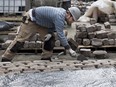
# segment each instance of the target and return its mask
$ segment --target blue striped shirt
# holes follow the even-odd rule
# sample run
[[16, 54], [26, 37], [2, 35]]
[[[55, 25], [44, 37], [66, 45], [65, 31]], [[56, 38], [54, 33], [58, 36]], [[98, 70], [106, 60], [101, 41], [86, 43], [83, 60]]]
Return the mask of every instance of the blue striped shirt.
[[69, 45], [67, 39], [64, 34], [63, 29], [64, 29], [65, 21], [66, 10], [62, 8], [59, 8], [47, 6], [41, 6], [43, 7], [39, 7], [35, 8], [35, 17], [33, 17], [34, 20], [38, 25], [48, 28], [48, 32], [52, 31], [52, 32], [56, 31], [58, 35], [60, 41], [63, 46], [65, 46]]

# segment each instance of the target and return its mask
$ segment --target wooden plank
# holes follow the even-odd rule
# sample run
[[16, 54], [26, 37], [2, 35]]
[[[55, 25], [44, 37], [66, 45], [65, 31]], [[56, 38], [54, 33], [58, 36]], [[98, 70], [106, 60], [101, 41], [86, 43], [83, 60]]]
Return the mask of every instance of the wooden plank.
[[[42, 50], [42, 48], [21, 48], [21, 50]], [[54, 50], [65, 50], [65, 48], [63, 47], [54, 47]]]
[[97, 47], [90, 45], [89, 46], [79, 45], [78, 47], [78, 51], [82, 48], [90, 49], [94, 50], [98, 49], [102, 49], [110, 51], [115, 51], [116, 47], [116, 45], [106, 45]]
[[5, 21], [14, 22], [21, 22], [22, 20], [22, 16], [12, 16], [4, 17], [6, 16], [1, 16], [0, 19], [1, 21]]
[[[33, 54], [42, 53], [42, 48], [21, 48], [21, 50], [19, 50], [17, 54], [30, 54], [35, 53]], [[54, 53], [58, 53], [64, 51], [62, 52], [66, 53], [65, 50], [65, 48], [63, 47], [54, 47], [53, 52]]]
[[[78, 48], [95, 48], [95, 46], [88, 45], [90, 46], [79, 45]], [[116, 45], [107, 45], [98, 47], [96, 48], [107, 48], [112, 47], [116, 47]]]
[[8, 35], [8, 33], [13, 33], [17, 31], [14, 30], [11, 30], [7, 31], [0, 31], [0, 35]]

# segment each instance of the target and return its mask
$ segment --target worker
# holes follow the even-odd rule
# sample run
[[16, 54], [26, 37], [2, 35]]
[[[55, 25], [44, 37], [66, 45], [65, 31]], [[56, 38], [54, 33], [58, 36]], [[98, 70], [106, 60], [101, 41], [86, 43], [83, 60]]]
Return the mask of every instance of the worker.
[[94, 18], [96, 22], [97, 22], [101, 21], [98, 19], [104, 19], [100, 17], [106, 17], [111, 14], [115, 12], [116, 11], [116, 7], [114, 6], [116, 6], [116, 2], [111, 0], [98, 0], [93, 3], [91, 5], [85, 13], [85, 14], [78, 19], [78, 21], [83, 22], [89, 22], [91, 18]]
[[40, 7], [36, 7], [38, 8], [31, 9], [27, 12], [26, 13], [23, 17], [23, 22], [21, 23], [19, 32], [17, 36], [16, 37], [3, 54], [2, 57], [2, 62], [11, 61], [15, 55], [18, 50], [23, 47], [25, 40], [27, 40], [38, 32], [40, 35], [44, 43], [42, 48], [41, 60], [51, 60], [51, 59], [53, 52], [54, 45], [55, 41], [54, 32], [55, 30], [58, 35], [59, 39], [62, 45], [67, 51], [72, 56], [76, 56], [76, 52], [73, 50], [71, 48], [68, 42], [66, 37], [65, 36], [63, 31], [65, 23], [66, 21], [68, 25], [70, 25], [79, 18], [81, 13], [79, 9], [76, 7], [71, 7], [66, 11], [65, 9], [56, 7], [46, 6], [42, 6]]
[[71, 5], [71, 0], [63, 0], [62, 3], [61, 7], [65, 9], [66, 10], [68, 10], [69, 7], [70, 9]]
[[58, 5], [57, 3], [57, 7], [61, 7], [65, 9], [65, 10], [69, 10], [67, 9], [71, 7], [71, 0], [59, 0]]

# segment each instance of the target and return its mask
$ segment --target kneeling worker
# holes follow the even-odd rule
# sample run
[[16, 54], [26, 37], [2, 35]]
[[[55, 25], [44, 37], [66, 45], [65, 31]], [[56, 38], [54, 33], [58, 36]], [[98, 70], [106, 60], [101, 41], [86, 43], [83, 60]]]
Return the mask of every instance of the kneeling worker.
[[48, 6], [41, 6], [43, 7], [39, 7], [32, 9], [31, 9], [27, 12], [26, 13], [23, 17], [23, 22], [21, 23], [19, 32], [15, 39], [13, 41], [6, 50], [2, 56], [2, 60], [0, 61], [4, 62], [11, 61], [18, 50], [23, 47], [25, 41], [32, 37], [34, 35], [38, 32], [43, 40], [44, 41], [44, 45], [42, 51], [42, 56], [41, 60], [51, 60], [51, 58], [53, 51], [55, 41], [54, 32], [55, 30], [58, 35], [60, 41], [62, 45], [65, 49], [69, 51], [69, 52], [72, 56], [76, 56], [76, 52], [72, 50], [69, 44], [68, 43], [67, 39], [64, 34], [63, 30], [65, 25], [65, 20], [69, 26], [70, 25], [79, 18], [81, 13], [79, 9], [75, 7], [71, 7], [66, 11], [65, 9], [61, 8], [54, 7]]

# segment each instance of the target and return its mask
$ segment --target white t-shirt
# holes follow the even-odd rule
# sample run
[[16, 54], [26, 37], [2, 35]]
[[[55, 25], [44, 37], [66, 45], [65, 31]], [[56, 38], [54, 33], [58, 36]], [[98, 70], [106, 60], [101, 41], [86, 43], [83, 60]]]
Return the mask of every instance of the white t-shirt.
[[29, 10], [29, 15], [32, 21], [33, 21], [32, 13], [32, 9]]

